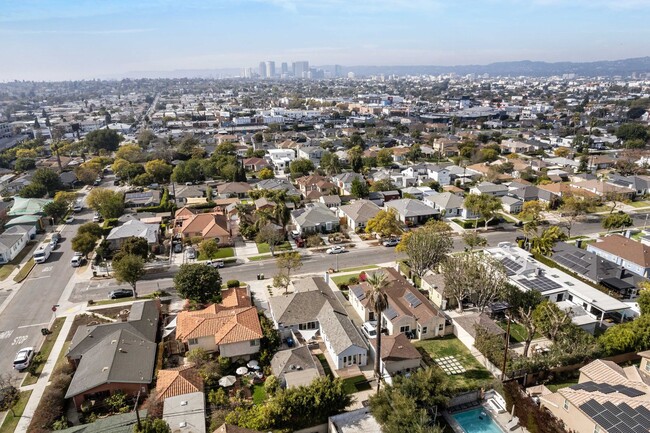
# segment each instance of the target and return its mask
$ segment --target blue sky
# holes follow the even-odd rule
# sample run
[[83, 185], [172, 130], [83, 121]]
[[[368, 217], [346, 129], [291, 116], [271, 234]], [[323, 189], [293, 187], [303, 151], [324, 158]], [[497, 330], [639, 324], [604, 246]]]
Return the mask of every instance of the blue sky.
[[136, 71], [155, 71], [254, 66], [262, 60], [288, 61], [309, 60], [311, 64], [374, 65], [441, 65], [480, 64], [512, 60], [585, 61], [650, 56], [650, 0], [211, 0], [0, 0], [0, 35], [4, 54], [0, 63], [0, 80], [22, 79], [55, 80], [104, 77]]

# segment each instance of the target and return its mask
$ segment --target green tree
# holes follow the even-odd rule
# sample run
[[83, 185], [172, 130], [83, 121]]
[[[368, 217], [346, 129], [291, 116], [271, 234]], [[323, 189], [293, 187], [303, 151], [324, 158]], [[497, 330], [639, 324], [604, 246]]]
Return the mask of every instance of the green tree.
[[133, 289], [134, 295], [137, 299], [137, 282], [145, 275], [144, 260], [140, 257], [132, 254], [128, 254], [121, 257], [117, 262], [114, 259], [112, 263], [114, 277], [119, 282], [124, 282], [129, 284]]
[[541, 235], [530, 239], [531, 251], [534, 254], [538, 254], [548, 256], [552, 253], [553, 248], [557, 242], [562, 241], [567, 239], [567, 235], [561, 231], [560, 227], [556, 226], [552, 226], [543, 231]]
[[163, 160], [157, 159], [147, 162], [144, 166], [145, 172], [151, 176], [156, 183], [166, 183], [169, 181], [173, 168], [170, 164], [168, 164]]
[[43, 198], [47, 194], [47, 190], [43, 185], [36, 183], [32, 182], [21, 189], [18, 194], [20, 197], [27, 198]]
[[360, 173], [363, 168], [363, 157], [362, 159], [363, 150], [359, 147], [354, 147], [348, 151], [348, 158], [350, 166], [354, 172]]
[[537, 200], [532, 200], [524, 203], [521, 212], [516, 216], [520, 219], [528, 220], [537, 224], [541, 223], [541, 213], [545, 210], [545, 206], [541, 202]]
[[218, 242], [214, 239], [205, 239], [201, 241], [198, 247], [199, 252], [202, 257], [208, 259], [212, 259], [214, 255], [218, 252], [219, 248]]
[[106, 129], [101, 129], [99, 130], [92, 131], [85, 136], [85, 142], [87, 146], [96, 152], [98, 152], [103, 149], [110, 152], [118, 149], [120, 143], [124, 138], [114, 130]]
[[650, 315], [650, 283], [646, 281], [642, 281], [639, 285], [640, 290], [639, 291], [639, 295], [637, 301], [640, 311], [642, 315]]
[[41, 168], [37, 169], [32, 178], [32, 183], [40, 184], [44, 186], [49, 196], [53, 197], [55, 193], [59, 190], [63, 188], [60, 178], [58, 173], [48, 168]]
[[320, 163], [320, 167], [324, 170], [326, 174], [330, 176], [335, 175], [341, 172], [341, 166], [339, 158], [337, 155], [326, 151], [322, 154]]
[[57, 220], [63, 217], [67, 213], [69, 209], [69, 205], [62, 201], [53, 201], [43, 206], [43, 210], [47, 216], [55, 218]]
[[89, 206], [100, 214], [105, 219], [117, 218], [121, 216], [124, 210], [124, 197], [122, 193], [102, 188], [94, 188], [89, 193], [86, 200]]
[[77, 231], [77, 235], [79, 235], [87, 233], [97, 239], [101, 238], [103, 234], [102, 228], [96, 223], [92, 222], [88, 222], [80, 225]]
[[394, 185], [390, 179], [383, 179], [381, 180], [376, 181], [371, 185], [370, 190], [370, 191], [375, 192], [387, 191], [391, 191], [396, 190], [396, 186]]
[[395, 249], [399, 252], [404, 252], [408, 255], [410, 268], [421, 279], [428, 269], [435, 269], [446, 256], [453, 249], [453, 241], [451, 235], [451, 229], [445, 223], [445, 226], [437, 225], [428, 225], [416, 230], [411, 231], [405, 234]]
[[539, 331], [553, 342], [557, 341], [561, 330], [565, 327], [571, 324], [571, 319], [566, 312], [562, 311], [556, 304], [547, 300], [545, 300], [538, 304], [533, 313], [532, 318], [536, 325]]
[[601, 222], [603, 228], [608, 232], [613, 229], [615, 230], [620, 229], [625, 227], [629, 227], [633, 225], [633, 220], [628, 214], [621, 212], [617, 213], [612, 213], [606, 216]]
[[632, 123], [626, 123], [620, 126], [616, 131], [615, 135], [624, 142], [631, 140], [642, 140], [644, 143], [648, 140], [649, 136], [648, 128], [643, 125], [639, 123]]
[[146, 262], [149, 258], [149, 246], [148, 242], [145, 238], [138, 236], [130, 236], [122, 241], [119, 251], [114, 255], [113, 261], [115, 262], [120, 260], [123, 256], [130, 255], [134, 255], [139, 257]]
[[372, 218], [367, 222], [365, 230], [368, 234], [374, 233], [378, 234], [383, 238], [402, 233], [401, 225], [397, 218], [397, 213], [394, 208], [390, 208], [387, 210], [381, 210]]
[[469, 249], [471, 251], [478, 247], [484, 247], [488, 245], [488, 242], [486, 238], [482, 236], [475, 232], [465, 232], [462, 236], [464, 242]]
[[34, 169], [36, 166], [36, 162], [34, 158], [17, 158], [14, 164], [14, 169], [18, 172], [22, 172]]
[[[382, 272], [374, 272], [366, 280], [370, 288], [366, 293], [369, 308], [375, 315], [378, 324], [376, 342], [376, 353], [381, 355], [382, 323], [382, 314], [389, 306], [387, 294], [386, 294], [384, 289], [387, 284], [386, 275]], [[375, 375], [377, 382], [377, 389], [379, 390], [381, 379], [382, 381], [382, 372], [380, 367], [381, 363], [381, 356], [377, 355], [375, 358]]]
[[124, 144], [115, 152], [115, 157], [119, 159], [123, 159], [131, 163], [137, 163], [142, 162], [145, 158], [141, 148], [135, 144]]
[[219, 272], [216, 268], [202, 264], [183, 264], [174, 278], [174, 285], [179, 294], [184, 298], [191, 300], [200, 304], [204, 304], [218, 300], [220, 295], [222, 279]]
[[357, 199], [364, 198], [368, 197], [369, 193], [369, 189], [367, 183], [363, 180], [356, 177], [352, 180], [351, 187], [351, 195]]
[[[502, 207], [501, 202], [497, 197], [486, 194], [469, 194], [465, 199], [464, 206], [472, 213], [481, 215], [485, 222], [485, 229], [487, 230], [488, 225], [496, 216], [497, 212], [501, 210]], [[476, 220], [475, 229], [478, 224], [478, 220]]]
[[306, 176], [314, 170], [314, 164], [308, 159], [302, 158], [298, 158], [290, 163], [290, 169], [291, 175], [294, 179], [302, 176]]
[[582, 197], [573, 195], [563, 197], [562, 205], [558, 208], [561, 214], [567, 220], [568, 226], [567, 228], [568, 232], [567, 234], [570, 238], [573, 224], [579, 219], [591, 211], [595, 205], [594, 201], [586, 197]]
[[83, 233], [74, 237], [71, 242], [73, 250], [82, 254], [86, 257], [89, 253], [93, 251], [98, 239], [89, 233]]
[[393, 162], [393, 157], [392, 150], [387, 148], [383, 149], [381, 149], [377, 154], [377, 161], [378, 165], [383, 167], [391, 165]]
[[139, 423], [134, 424], [133, 429], [133, 433], [171, 433], [172, 431], [170, 427], [167, 422], [162, 419], [152, 418], [146, 418]]
[[265, 226], [261, 227], [255, 239], [257, 243], [267, 243], [271, 252], [273, 257], [275, 256], [275, 250], [276, 246], [282, 243], [285, 239], [284, 233], [275, 226], [271, 224], [266, 224]]

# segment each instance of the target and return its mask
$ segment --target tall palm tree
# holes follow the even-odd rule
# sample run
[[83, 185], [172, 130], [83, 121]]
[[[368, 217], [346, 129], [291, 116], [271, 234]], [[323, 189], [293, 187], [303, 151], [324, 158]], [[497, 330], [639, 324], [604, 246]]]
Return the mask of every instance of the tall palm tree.
[[382, 327], [382, 319], [381, 315], [388, 307], [388, 299], [384, 289], [387, 284], [385, 273], [376, 272], [368, 276], [366, 282], [372, 287], [366, 292], [366, 296], [368, 299], [368, 304], [371, 310], [375, 313], [378, 323], [376, 341], [377, 339], [375, 362], [375, 374], [377, 378], [377, 390], [379, 390], [381, 379], [380, 362], [381, 364], [381, 349]]

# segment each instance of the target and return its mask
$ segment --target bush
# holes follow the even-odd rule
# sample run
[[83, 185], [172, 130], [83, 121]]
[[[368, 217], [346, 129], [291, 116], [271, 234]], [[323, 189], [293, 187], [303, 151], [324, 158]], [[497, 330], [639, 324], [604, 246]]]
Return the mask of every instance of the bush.
[[323, 241], [320, 235], [315, 234], [310, 236], [306, 239], [306, 246], [309, 247], [317, 247], [323, 245]]
[[561, 422], [556, 418], [547, 410], [540, 407], [529, 397], [523, 392], [516, 381], [511, 381], [503, 384], [504, 396], [507, 408], [509, 412], [514, 404], [514, 413], [519, 419], [521, 425], [527, 428], [529, 432], [542, 433], [562, 433], [566, 432]]
[[226, 284], [226, 286], [229, 288], [233, 288], [241, 286], [239, 280], [228, 280]]
[[51, 383], [45, 390], [36, 410], [33, 415], [32, 420], [28, 429], [29, 433], [43, 433], [52, 431], [54, 423], [65, 415], [65, 393], [72, 379], [71, 369], [73, 368], [67, 363], [61, 367], [54, 371], [51, 377]]

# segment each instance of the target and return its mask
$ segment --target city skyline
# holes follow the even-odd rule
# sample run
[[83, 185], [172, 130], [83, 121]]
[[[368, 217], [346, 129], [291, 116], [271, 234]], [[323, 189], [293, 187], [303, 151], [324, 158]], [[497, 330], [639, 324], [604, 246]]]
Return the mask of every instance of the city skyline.
[[650, 0], [594, 1], [537, 0], [530, 2], [515, 0], [458, 1], [445, 3], [434, 0], [362, 0], [349, 4], [341, 0], [310, 1], [284, 0], [229, 0], [213, 4], [195, 1], [143, 0], [135, 4], [122, 0], [99, 5], [87, 0], [36, 0], [28, 4], [13, 2], [4, 5], [0, 15], [0, 33], [4, 39], [6, 61], [0, 71], [0, 80], [63, 80], [125, 76], [140, 71], [160, 71], [257, 67], [261, 60], [275, 59], [277, 71], [283, 62], [308, 60], [310, 65], [462, 65], [524, 60], [577, 62], [642, 57], [650, 54], [645, 42], [650, 39], [645, 20], [650, 14]]

